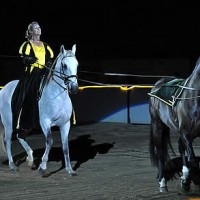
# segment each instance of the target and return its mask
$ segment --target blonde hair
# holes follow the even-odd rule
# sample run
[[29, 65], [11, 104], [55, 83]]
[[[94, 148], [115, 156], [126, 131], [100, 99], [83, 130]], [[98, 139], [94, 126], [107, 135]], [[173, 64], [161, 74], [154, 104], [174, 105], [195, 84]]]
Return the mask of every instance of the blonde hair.
[[29, 41], [32, 37], [32, 36], [30, 32], [32, 31], [32, 29], [33, 25], [38, 24], [39, 26], [39, 23], [35, 21], [33, 21], [33, 22], [29, 24], [27, 29], [25, 33], [25, 39], [26, 37]]

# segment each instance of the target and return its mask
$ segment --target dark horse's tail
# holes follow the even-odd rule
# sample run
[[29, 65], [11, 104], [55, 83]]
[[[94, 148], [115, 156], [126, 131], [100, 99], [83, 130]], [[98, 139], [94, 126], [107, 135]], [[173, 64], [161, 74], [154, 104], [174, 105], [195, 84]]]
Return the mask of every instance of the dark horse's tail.
[[160, 157], [164, 163], [164, 175], [167, 181], [168, 180], [175, 178], [176, 178], [176, 174], [178, 174], [180, 170], [180, 165], [178, 165], [174, 162], [172, 162], [174, 159], [171, 160], [169, 152], [170, 149], [173, 155], [176, 155], [172, 145], [171, 143], [170, 134], [170, 130], [164, 123], [160, 122], [159, 130], [154, 130], [153, 127], [153, 125], [155, 129], [155, 127], [151, 121], [150, 128], [149, 148], [150, 155], [150, 159], [153, 166], [157, 166], [158, 167], [159, 160], [158, 159], [159, 154], [160, 156]]
[[[163, 160], [164, 164], [170, 159], [170, 157], [168, 152], [168, 148], [169, 146], [173, 153], [174, 153], [173, 147], [172, 147], [170, 139], [170, 130], [168, 126], [162, 122], [160, 118], [157, 113], [156, 108], [157, 107], [156, 104], [157, 104], [159, 100], [155, 98], [151, 98], [149, 104], [149, 109], [151, 117], [150, 130], [149, 147], [150, 157], [151, 161], [154, 166], [158, 166], [158, 156]], [[156, 82], [156, 83], [152, 89], [152, 91], [156, 90], [162, 86], [165, 83], [169, 81], [174, 79], [176, 77], [166, 77], [168, 78], [163, 78]], [[160, 155], [160, 156], [158, 155], [159, 153]]]
[[153, 126], [155, 127], [151, 121], [150, 127], [150, 131], [149, 146], [150, 157], [151, 161], [154, 166], [158, 166], [158, 155], [159, 153], [164, 162], [165, 163], [170, 160], [169, 149], [171, 149], [171, 151], [175, 156], [175, 152], [171, 143], [170, 136], [170, 129], [164, 123], [160, 122], [161, 124], [161, 126], [159, 126], [159, 130], [153, 130]]

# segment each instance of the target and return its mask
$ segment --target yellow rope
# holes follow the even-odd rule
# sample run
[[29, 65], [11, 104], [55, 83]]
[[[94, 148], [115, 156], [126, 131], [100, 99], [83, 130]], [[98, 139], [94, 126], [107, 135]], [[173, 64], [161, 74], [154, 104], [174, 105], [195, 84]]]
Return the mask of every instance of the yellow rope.
[[73, 125], [76, 125], [76, 118], [74, 109], [73, 110], [72, 116], [73, 118], [73, 122], [72, 120]]
[[[80, 90], [95, 88], [120, 88], [122, 90], [126, 91], [136, 88], [151, 88], [154, 86], [148, 86], [134, 85], [129, 87], [127, 86], [119, 86], [113, 85], [115, 86], [110, 85], [112, 86], [85, 86], [79, 87]], [[75, 112], [73, 109], [72, 117], [73, 117], [72, 121], [73, 125], [76, 125], [76, 117]], [[0, 88], [3, 88], [3, 86], [0, 86]]]
[[[130, 90], [136, 88], [151, 88], [154, 86], [148, 85], [144, 86], [140, 85], [126, 86], [122, 86], [118, 85], [120, 86], [115, 85], [111, 85], [109, 86], [83, 86], [79, 87], [80, 90], [92, 88], [120, 88], [122, 90]], [[0, 88], [2, 88], [5, 86], [0, 86]]]
[[87, 89], [91, 88], [89, 89], [94, 88], [118, 88], [122, 90], [126, 90], [124, 91], [130, 90], [136, 88], [152, 88], [153, 86], [148, 85], [144, 86], [140, 85], [135, 85], [128, 87], [130, 86], [122, 86], [118, 85], [120, 86], [116, 85], [112, 85], [108, 86], [82, 86], [78, 88], [81, 90]]

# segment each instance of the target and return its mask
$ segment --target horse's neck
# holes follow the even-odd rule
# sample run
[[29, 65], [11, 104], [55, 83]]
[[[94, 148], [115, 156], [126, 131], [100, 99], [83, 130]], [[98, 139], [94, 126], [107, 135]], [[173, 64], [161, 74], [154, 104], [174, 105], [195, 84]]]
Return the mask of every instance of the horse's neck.
[[64, 81], [61, 77], [60, 70], [56, 65], [52, 73], [50, 79], [49, 77], [46, 83], [46, 88], [51, 89], [49, 90], [60, 91], [64, 89], [62, 88], [66, 88]]
[[61, 96], [59, 95], [64, 95], [64, 96], [68, 95], [68, 92], [67, 87], [64, 83], [64, 81], [59, 78], [55, 76], [52, 76], [51, 78], [44, 88], [44, 89], [46, 92], [44, 93], [52, 96], [55, 97]]
[[61, 73], [60, 67], [61, 63], [60, 65], [61, 61], [61, 58], [58, 58], [58, 59], [53, 72], [52, 74], [51, 81], [52, 83], [55, 82], [59, 85], [63, 85], [62, 86], [64, 85], [64, 80], [60, 77], [62, 76]]
[[193, 71], [191, 75], [191, 76], [196, 77], [196, 76], [200, 77], [200, 58], [199, 58]]
[[59, 73], [55, 72], [54, 72], [51, 78], [51, 80], [50, 80], [48, 85], [52, 87], [58, 87], [58, 89], [60, 89], [61, 91], [61, 89], [66, 87], [64, 81], [61, 77]]

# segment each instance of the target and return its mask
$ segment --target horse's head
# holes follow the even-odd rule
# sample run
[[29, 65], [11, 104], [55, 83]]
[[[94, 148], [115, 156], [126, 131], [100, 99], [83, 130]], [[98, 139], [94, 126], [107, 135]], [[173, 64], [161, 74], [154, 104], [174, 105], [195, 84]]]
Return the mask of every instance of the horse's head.
[[74, 44], [72, 48], [72, 50], [65, 50], [65, 49], [63, 44], [60, 49], [61, 63], [60, 73], [64, 79], [64, 81], [68, 88], [69, 93], [73, 94], [77, 93], [78, 89], [77, 73], [78, 63], [78, 62], [75, 55], [76, 51], [76, 45]]

